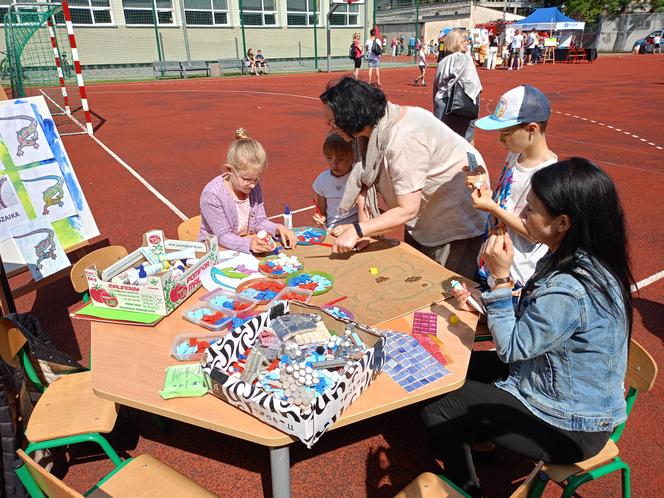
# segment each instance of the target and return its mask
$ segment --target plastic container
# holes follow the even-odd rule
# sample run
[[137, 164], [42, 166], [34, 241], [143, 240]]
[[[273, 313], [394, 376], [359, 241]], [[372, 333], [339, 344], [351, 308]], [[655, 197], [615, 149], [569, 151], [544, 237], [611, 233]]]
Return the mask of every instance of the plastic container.
[[300, 262], [299, 267], [295, 270], [291, 272], [275, 273], [266, 271], [262, 268], [270, 261], [275, 261], [279, 259], [279, 256], [269, 256], [264, 258], [259, 261], [259, 269], [260, 273], [270, 278], [281, 279], [288, 278], [303, 270], [303, 265], [299, 257], [298, 260]]
[[[200, 303], [182, 312], [182, 317], [183, 319], [212, 331], [218, 331], [226, 328], [236, 314], [235, 312], [222, 308], [211, 306], [207, 303]], [[221, 315], [217, 321], [213, 323], [207, 322], [196, 316], [200, 310], [207, 310], [211, 312], [208, 314], [218, 313]]]
[[346, 319], [353, 321], [354, 319], [354, 314], [347, 308], [335, 305], [325, 305], [320, 308], [331, 314], [337, 318]]
[[[302, 289], [295, 287], [286, 287], [271, 301], [271, 305], [279, 301], [286, 300], [290, 301], [291, 300], [307, 303], [309, 302], [313, 294], [313, 291], [306, 289]], [[299, 297], [292, 297], [288, 298], [289, 295], [291, 296], [295, 295]]]
[[324, 228], [318, 227], [295, 227], [294, 230], [297, 240], [297, 245], [307, 246], [308, 245], [312, 245], [311, 242], [323, 242], [327, 236], [327, 232]]
[[[241, 293], [244, 291], [250, 289], [258, 288], [257, 290], [265, 297], [261, 299], [257, 297], [256, 299], [259, 305], [267, 304], [273, 300], [279, 292], [287, 286], [282, 281], [269, 278], [258, 278], [256, 279], [248, 280], [242, 283], [238, 286], [236, 291], [244, 297], [249, 297]], [[262, 289], [268, 286], [268, 290]], [[268, 295], [273, 292], [275, 293], [272, 295]]]
[[[258, 305], [258, 301], [241, 295], [229, 290], [221, 289], [217, 289], [199, 298], [199, 301], [209, 303], [211, 307], [220, 307], [234, 312], [239, 314], [253, 310]], [[223, 305], [223, 301], [234, 303], [232, 308]], [[237, 309], [239, 304], [241, 309]]]
[[225, 336], [228, 331], [226, 329], [215, 333], [211, 332], [195, 333], [196, 332], [182, 333], [175, 336], [170, 353], [172, 357], [179, 361], [200, 361], [202, 358], [204, 353], [204, 349], [188, 354], [178, 354], [178, 347], [183, 343], [189, 343], [190, 339], [195, 339], [198, 344], [204, 341], [209, 344], [216, 340], [221, 340]]
[[315, 276], [315, 275], [323, 277], [328, 280], [331, 284], [327, 287], [319, 290], [313, 290], [313, 295], [315, 296], [323, 294], [327, 292], [332, 289], [334, 282], [334, 277], [328, 273], [321, 271], [304, 271], [293, 275], [286, 281], [287, 285], [293, 287], [297, 287], [301, 289], [307, 287], [302, 287], [303, 284], [296, 284], [295, 281], [296, 280], [303, 276]]

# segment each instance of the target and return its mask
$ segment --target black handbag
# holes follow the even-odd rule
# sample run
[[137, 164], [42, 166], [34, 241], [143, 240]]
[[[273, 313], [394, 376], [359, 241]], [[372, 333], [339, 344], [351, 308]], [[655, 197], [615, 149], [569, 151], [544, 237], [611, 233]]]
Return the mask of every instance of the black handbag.
[[479, 114], [479, 105], [477, 104], [467, 95], [459, 81], [457, 80], [447, 93], [447, 99], [445, 109], [445, 115], [450, 115], [470, 119], [476, 119]]

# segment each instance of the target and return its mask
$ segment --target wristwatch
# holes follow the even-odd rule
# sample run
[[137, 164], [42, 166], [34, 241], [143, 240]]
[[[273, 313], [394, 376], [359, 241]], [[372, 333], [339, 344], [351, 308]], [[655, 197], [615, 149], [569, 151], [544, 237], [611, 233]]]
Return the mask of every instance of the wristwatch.
[[354, 222], [353, 225], [355, 229], [357, 236], [360, 238], [364, 237], [364, 235], [363, 233], [360, 225], [359, 222]]
[[499, 278], [495, 278], [491, 275], [489, 275], [487, 279], [487, 283], [490, 289], [492, 290], [498, 285], [508, 283], [512, 283], [512, 280], [510, 276], [506, 277]]

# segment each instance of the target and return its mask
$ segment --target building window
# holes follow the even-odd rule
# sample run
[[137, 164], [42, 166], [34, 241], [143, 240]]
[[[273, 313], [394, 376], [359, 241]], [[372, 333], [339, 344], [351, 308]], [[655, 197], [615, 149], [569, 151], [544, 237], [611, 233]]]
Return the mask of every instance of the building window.
[[228, 0], [184, 0], [185, 18], [187, 25], [198, 25], [213, 26], [222, 25], [224, 26], [229, 24], [228, 17]]
[[324, 0], [287, 0], [287, 26], [314, 26], [314, 19], [317, 25], [320, 25], [320, 14], [321, 2]]
[[355, 26], [359, 25], [359, 5], [355, 4], [351, 4], [349, 5], [339, 5], [330, 17], [330, 25], [335, 26]]
[[241, 0], [242, 4], [242, 9], [244, 13], [243, 18], [243, 22], [245, 26], [272, 26], [276, 25], [276, 15], [275, 0]]
[[[69, 3], [72, 22], [75, 25], [113, 25], [109, 0], [70, 0]], [[55, 14], [56, 23], [63, 25], [65, 21], [63, 12], [61, 11]]]
[[[123, 0], [123, 7], [126, 25], [154, 25], [153, 7], [152, 0]], [[173, 9], [171, 0], [155, 0], [156, 4], [157, 16], [159, 25], [174, 25], [174, 20]]]

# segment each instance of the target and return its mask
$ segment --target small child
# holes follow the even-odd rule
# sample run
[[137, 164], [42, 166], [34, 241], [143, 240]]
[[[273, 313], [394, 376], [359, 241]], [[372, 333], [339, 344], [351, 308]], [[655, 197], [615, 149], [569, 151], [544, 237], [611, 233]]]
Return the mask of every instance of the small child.
[[[549, 99], [537, 88], [527, 85], [522, 85], [509, 91], [502, 96], [493, 114], [477, 120], [475, 124], [478, 129], [500, 131], [499, 141], [507, 148], [509, 152], [495, 191], [491, 192], [485, 183], [477, 190], [476, 182], [482, 180], [479, 175], [466, 172], [467, 185], [472, 189], [472, 199], [474, 207], [490, 214], [486, 231], [487, 238], [497, 229], [505, 228], [512, 238], [514, 249], [514, 257], [510, 275], [514, 291], [518, 292], [534, 273], [537, 261], [548, 252], [547, 246], [533, 241], [526, 229], [522, 218], [527, 206], [526, 197], [530, 190], [530, 179], [535, 172], [556, 162], [558, 158], [547, 146], [545, 132], [550, 114]], [[489, 287], [493, 287], [495, 280], [489, 273], [488, 268], [480, 261], [479, 275], [481, 280], [486, 280]], [[501, 275], [495, 278], [507, 278]]]
[[336, 133], [332, 133], [327, 136], [323, 146], [323, 152], [329, 169], [321, 173], [313, 183], [313, 188], [317, 195], [316, 200], [317, 209], [321, 214], [316, 213], [313, 217], [314, 222], [319, 225], [324, 226], [329, 230], [336, 226], [343, 224], [352, 224], [359, 220], [356, 206], [347, 213], [341, 214], [337, 211], [342, 197], [348, 176], [352, 168], [354, 156], [351, 142], [347, 142]]
[[421, 83], [421, 86], [426, 86], [425, 77], [426, 69], [428, 66], [426, 59], [426, 54], [425, 50], [424, 45], [421, 45], [418, 54], [418, 64], [420, 72], [420, 76], [414, 82], [415, 86]]
[[274, 223], [268, 220], [266, 215], [259, 181], [267, 165], [266, 152], [260, 143], [250, 138], [241, 127], [236, 132], [236, 139], [228, 149], [227, 161], [221, 174], [208, 183], [201, 194], [200, 205], [202, 218], [199, 240], [203, 240], [209, 234], [216, 235], [220, 245], [227, 249], [249, 253], [264, 253], [270, 250], [268, 244], [258, 238], [246, 236], [264, 230], [273, 236], [278, 235], [286, 248], [295, 247], [296, 241], [295, 233], [283, 225]]
[[256, 70], [258, 74], [267, 74], [267, 65], [268, 63], [263, 54], [262, 50], [258, 49], [255, 56], [255, 60]]

